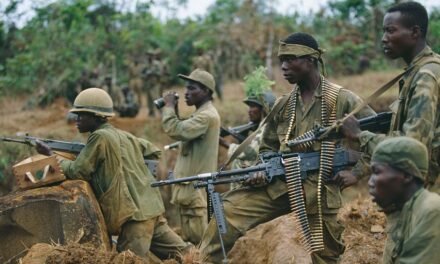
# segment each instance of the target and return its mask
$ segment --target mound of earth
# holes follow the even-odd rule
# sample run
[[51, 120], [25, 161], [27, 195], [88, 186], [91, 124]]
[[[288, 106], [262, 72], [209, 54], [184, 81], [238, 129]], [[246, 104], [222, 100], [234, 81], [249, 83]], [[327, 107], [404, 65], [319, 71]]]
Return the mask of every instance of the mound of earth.
[[[250, 263], [255, 264], [262, 263], [311, 263], [310, 257], [300, 244], [298, 239], [298, 235], [295, 231], [293, 215], [290, 214], [282, 216], [271, 221], [260, 225], [249, 231], [237, 241], [228, 256], [230, 263]], [[339, 216], [341, 221], [345, 224], [346, 229], [343, 234], [343, 238], [345, 242], [346, 249], [341, 261], [342, 264], [357, 264], [380, 263], [381, 258], [386, 237], [384, 231], [386, 220], [384, 214], [378, 211], [374, 203], [368, 198], [358, 198], [344, 206], [341, 211]]]
[[95, 264], [147, 264], [147, 263], [151, 264], [162, 263], [155, 257], [149, 259], [148, 261], [141, 258], [129, 251], [118, 253], [114, 251], [109, 251], [101, 250], [86, 244], [79, 244], [75, 243], [64, 246], [55, 245], [51, 245], [43, 243], [39, 243], [32, 246], [25, 257], [21, 259], [21, 264], [78, 264], [82, 263]]
[[384, 214], [378, 211], [378, 207], [368, 198], [357, 198], [343, 207], [339, 215], [346, 228], [343, 237], [346, 245], [346, 249], [341, 262], [343, 264], [355, 263], [360, 264], [381, 263], [381, 261], [386, 235], [384, 230], [386, 223], [386, 218]]
[[246, 233], [246, 235], [238, 239], [228, 256], [231, 264], [236, 263], [244, 264], [248, 263], [250, 264], [283, 263], [307, 264], [312, 263], [309, 255], [306, 250], [302, 247], [299, 241], [299, 237], [297, 232], [295, 232], [294, 217], [291, 213], [268, 222], [260, 225]]

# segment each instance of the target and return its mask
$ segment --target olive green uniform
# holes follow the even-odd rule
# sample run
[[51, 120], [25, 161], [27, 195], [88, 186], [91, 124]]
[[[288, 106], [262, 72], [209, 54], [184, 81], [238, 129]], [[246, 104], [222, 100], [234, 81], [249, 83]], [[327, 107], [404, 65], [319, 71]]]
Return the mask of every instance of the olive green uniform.
[[153, 117], [155, 107], [153, 101], [161, 97], [162, 93], [161, 82], [161, 78], [164, 73], [164, 67], [163, 62], [155, 58], [148, 67], [145, 78], [147, 82], [146, 88], [147, 98], [147, 104], [149, 111], [149, 115]]
[[400, 211], [387, 215], [387, 240], [384, 251], [383, 260], [383, 264], [402, 263], [440, 263], [440, 251], [438, 247], [440, 243], [440, 196], [422, 188], [416, 192], [410, 200], [408, 200]]
[[[427, 179], [426, 181], [429, 187], [433, 185], [437, 178], [440, 171], [439, 161], [440, 157], [440, 129], [439, 125], [440, 115], [439, 107], [440, 79], [440, 56], [432, 51], [430, 47], [426, 47], [414, 58], [409, 67], [414, 67], [412, 71], [405, 75], [399, 83], [400, 92], [397, 100], [390, 105], [393, 115], [390, 132], [388, 133], [388, 137], [403, 136], [408, 136], [418, 140], [427, 146], [430, 153], [430, 167]], [[387, 136], [383, 134], [377, 134], [367, 131], [363, 131], [360, 136], [362, 150], [371, 154], [378, 143], [384, 140]], [[437, 183], [432, 190], [440, 193], [440, 187]]]
[[141, 104], [142, 96], [142, 92], [144, 84], [142, 78], [143, 65], [139, 64], [132, 63], [129, 67], [129, 76], [130, 80], [129, 82], [129, 86], [132, 91], [134, 91], [137, 96], [138, 102], [137, 102], [140, 106]]
[[[410, 176], [409, 180], [414, 182], [396, 183], [403, 185], [403, 192], [406, 193], [412, 192], [411, 197], [407, 198], [403, 205], [399, 205], [398, 199], [402, 199], [399, 194], [394, 194], [394, 197], [385, 197], [383, 191], [383, 186], [379, 187], [376, 184], [391, 176], [377, 175], [373, 175], [370, 181], [373, 193], [382, 193], [375, 199], [380, 203], [384, 200], [395, 199], [395, 204], [386, 206], [389, 208], [385, 210], [387, 218], [387, 239], [384, 250], [383, 259], [383, 264], [403, 263], [401, 264], [420, 263], [440, 263], [440, 252], [438, 246], [440, 242], [440, 195], [427, 191], [416, 182], [423, 182], [429, 169], [429, 157], [427, 148], [424, 144], [410, 137], [402, 137], [398, 136], [387, 139], [378, 144], [371, 158], [371, 164], [379, 164], [389, 166], [396, 170], [401, 171]], [[414, 187], [419, 189], [411, 191]], [[382, 174], [385, 172], [380, 172], [377, 174]]]
[[[218, 151], [220, 124], [220, 116], [210, 100], [196, 110], [189, 119], [184, 120], [180, 120], [172, 107], [164, 107], [162, 120], [164, 129], [167, 134], [174, 139], [181, 141], [174, 171], [174, 177], [179, 178], [186, 177], [208, 172], [216, 171], [217, 167]], [[171, 203], [177, 205], [179, 209], [181, 220], [182, 234], [183, 238], [197, 244], [200, 240], [207, 224], [207, 210], [206, 191], [199, 189], [195, 190], [192, 184], [178, 184], [172, 186], [172, 194]]]
[[159, 150], [146, 140], [137, 138], [126, 132], [117, 129], [106, 123], [90, 134], [85, 146], [74, 161], [63, 160], [61, 166], [66, 176], [70, 179], [80, 179], [89, 181], [100, 204], [109, 233], [113, 235], [119, 234], [118, 247], [120, 251], [129, 249], [142, 257], [146, 257], [149, 250], [162, 257], [174, 254], [188, 246], [185, 242], [169, 228], [162, 216], [164, 212], [164, 207], [159, 190], [149, 186], [154, 180], [153, 176], [144, 164], [143, 156], [158, 156]]
[[[231, 249], [236, 239], [241, 236], [248, 230], [262, 223], [269, 221], [290, 211], [286, 183], [280, 179], [275, 179], [265, 187], [259, 188], [246, 187], [233, 190], [225, 194], [223, 199], [228, 232], [223, 237], [227, 252]], [[324, 240], [325, 250], [312, 255], [314, 263], [336, 263], [344, 248], [341, 239], [341, 235], [344, 228], [335, 218], [341, 205], [341, 197], [339, 187], [331, 182], [324, 184], [325, 201], [323, 203]], [[289, 127], [289, 108], [287, 102], [265, 127], [259, 152], [273, 151], [290, 152], [292, 151], [283, 143]], [[315, 92], [313, 99], [308, 105], [304, 104], [299, 94], [296, 109], [296, 124], [289, 138], [294, 138], [303, 134], [318, 124], [321, 117], [322, 88], [320, 86]], [[203, 252], [209, 256], [209, 260], [218, 264], [222, 258], [216, 225], [214, 221], [211, 221], [203, 237], [201, 248]], [[310, 222], [316, 218], [318, 210], [316, 198], [318, 173], [310, 173], [302, 184], [304, 188], [307, 214]], [[340, 118], [354, 109], [362, 101], [359, 97], [345, 89], [341, 89], [338, 96], [336, 106], [336, 118]], [[371, 108], [367, 107], [358, 112], [359, 118], [375, 114]], [[363, 164], [359, 164], [353, 171], [357, 176], [361, 176]], [[317, 142], [310, 151], [319, 151], [321, 145]]]

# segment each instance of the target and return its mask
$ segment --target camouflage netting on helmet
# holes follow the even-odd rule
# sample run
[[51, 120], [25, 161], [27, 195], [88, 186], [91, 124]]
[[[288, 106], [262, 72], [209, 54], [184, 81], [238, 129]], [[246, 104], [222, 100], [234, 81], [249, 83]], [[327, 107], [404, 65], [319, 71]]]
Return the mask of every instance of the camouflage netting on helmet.
[[244, 77], [245, 83], [245, 91], [247, 98], [243, 101], [247, 104], [252, 103], [259, 105], [268, 113], [270, 109], [273, 105], [275, 98], [272, 92], [271, 87], [276, 82], [271, 81], [266, 75], [266, 68], [262, 66], [258, 66], [253, 72], [249, 74]]

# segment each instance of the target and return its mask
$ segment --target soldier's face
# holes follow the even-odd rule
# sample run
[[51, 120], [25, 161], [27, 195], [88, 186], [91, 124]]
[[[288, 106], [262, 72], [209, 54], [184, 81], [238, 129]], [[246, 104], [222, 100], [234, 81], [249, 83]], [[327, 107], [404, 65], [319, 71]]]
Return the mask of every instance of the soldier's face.
[[200, 105], [201, 102], [205, 101], [208, 96], [209, 96], [209, 92], [205, 89], [199, 84], [198, 83], [189, 81], [187, 84], [185, 94], [185, 101], [188, 106], [199, 105]]
[[249, 107], [248, 113], [249, 117], [249, 121], [253, 122], [254, 123], [258, 123], [261, 121], [262, 117], [262, 109], [260, 106], [252, 104], [250, 104]]
[[392, 59], [408, 56], [412, 51], [419, 37], [418, 32], [414, 27], [409, 27], [405, 25], [405, 17], [399, 12], [392, 12], [386, 14], [383, 21], [383, 34], [382, 41], [384, 54], [388, 57]]
[[372, 169], [372, 174], [368, 182], [369, 189], [369, 193], [373, 196], [373, 201], [377, 203], [381, 207], [385, 210], [391, 206], [399, 202], [404, 192], [405, 184], [405, 175], [402, 171], [397, 170], [390, 166], [382, 163], [373, 163], [371, 167]]
[[285, 56], [280, 56], [281, 69], [283, 73], [283, 77], [291, 84], [295, 84], [302, 81], [310, 72], [310, 64], [311, 62], [309, 58], [303, 57], [299, 57], [289, 55]]
[[85, 133], [93, 131], [96, 129], [96, 117], [95, 115], [91, 113], [84, 112], [82, 113], [78, 113], [76, 121], [76, 126], [77, 128], [80, 133]]

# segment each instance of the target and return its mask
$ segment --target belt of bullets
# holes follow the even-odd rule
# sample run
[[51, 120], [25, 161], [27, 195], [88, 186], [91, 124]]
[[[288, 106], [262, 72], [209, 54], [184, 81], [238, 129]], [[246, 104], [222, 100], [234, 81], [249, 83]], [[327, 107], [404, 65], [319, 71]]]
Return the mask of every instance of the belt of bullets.
[[[323, 231], [322, 208], [323, 179], [331, 178], [333, 166], [333, 159], [335, 148], [335, 143], [330, 141], [323, 141], [321, 145], [320, 167], [317, 188], [317, 199], [318, 217], [311, 223], [309, 223], [306, 212], [301, 180], [299, 158], [295, 157], [285, 159], [286, 181], [288, 192], [289, 202], [292, 210], [295, 215], [295, 226], [300, 232], [300, 242], [309, 253], [320, 251], [324, 249]], [[323, 94], [323, 98], [321, 106], [321, 120], [323, 125], [327, 126], [336, 121], [336, 103], [340, 88], [329, 83], [322, 78], [321, 82]], [[292, 96], [289, 104], [290, 110], [290, 122], [288, 131], [285, 142], [287, 142], [295, 121], [296, 103], [297, 96]], [[312, 147], [313, 143], [309, 145], [302, 145], [304, 149]], [[310, 135], [305, 134], [301, 136], [306, 137]], [[297, 95], [296, 89], [293, 94]]]

